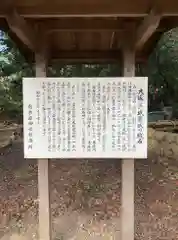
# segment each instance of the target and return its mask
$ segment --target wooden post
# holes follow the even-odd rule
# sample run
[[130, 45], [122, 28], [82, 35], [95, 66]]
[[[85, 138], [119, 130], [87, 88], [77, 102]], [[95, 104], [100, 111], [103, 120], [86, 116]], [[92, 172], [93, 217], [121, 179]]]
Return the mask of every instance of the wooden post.
[[[134, 240], [134, 159], [125, 159], [123, 160], [122, 161], [122, 197], [121, 216], [121, 240]], [[128, 45], [123, 46], [123, 59], [124, 67], [123, 65], [124, 75], [126, 77], [131, 77], [135, 75], [135, 53], [134, 49], [128, 41]]]
[[[50, 203], [49, 174], [49, 160], [47, 159], [39, 159], [38, 162], [38, 186], [39, 206], [39, 240], [51, 240], [51, 227], [50, 208]], [[36, 77], [46, 77], [46, 61], [45, 56], [37, 54], [36, 55]]]

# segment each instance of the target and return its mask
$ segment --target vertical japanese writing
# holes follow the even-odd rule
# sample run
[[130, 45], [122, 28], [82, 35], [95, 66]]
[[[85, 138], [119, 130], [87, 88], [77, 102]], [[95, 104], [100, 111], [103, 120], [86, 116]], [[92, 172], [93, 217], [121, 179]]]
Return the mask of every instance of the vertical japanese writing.
[[[28, 150], [29, 156], [34, 157], [34, 151], [38, 157], [42, 156], [39, 150], [42, 143], [44, 152], [48, 158], [59, 157], [70, 158], [74, 156], [79, 157], [89, 158], [107, 157], [132, 157], [137, 157], [144, 156], [147, 142], [145, 130], [146, 126], [145, 122], [147, 118], [146, 107], [147, 98], [146, 93], [146, 84], [137, 79], [131, 79], [105, 78], [100, 81], [100, 79], [61, 79], [41, 79], [36, 85], [31, 88], [33, 92], [29, 93], [26, 86], [25, 93], [29, 97], [24, 101], [29, 104], [25, 108], [25, 124], [26, 130], [25, 138], [26, 140], [25, 151]], [[31, 94], [33, 98], [29, 100]]]
[[51, 116], [51, 108], [52, 96], [51, 87], [51, 83], [49, 82], [47, 82], [47, 104], [48, 102], [47, 114], [48, 122], [47, 120], [48, 124], [48, 151], [51, 152], [52, 150], [52, 141], [51, 132], [52, 134], [51, 127], [51, 121], [52, 123]]
[[117, 116], [116, 113], [116, 84], [114, 81], [112, 84], [112, 89], [111, 93], [112, 99], [112, 110], [111, 108], [112, 112], [112, 149], [114, 152], [117, 148], [116, 147], [116, 141], [117, 135], [116, 137], [117, 130], [116, 119], [117, 121], [116, 116]]
[[29, 104], [28, 107], [28, 149], [31, 150], [33, 149], [33, 116], [32, 118], [33, 114], [32, 104]]
[[96, 85], [93, 84], [92, 87], [92, 151], [95, 152], [96, 152], [97, 148], [96, 150], [96, 139], [97, 141], [96, 134], [96, 124], [97, 120], [96, 107], [96, 101], [97, 97], [96, 92]]
[[138, 144], [142, 144], [144, 140], [143, 126], [144, 116], [143, 108], [144, 100], [144, 93], [142, 88], [140, 88], [137, 93], [138, 104], [137, 119], [137, 142]]
[[56, 82], [52, 82], [52, 87], [51, 89], [53, 94], [52, 97], [52, 150], [53, 152], [56, 151]]
[[132, 83], [130, 82], [128, 82], [128, 97], [127, 95], [128, 103], [128, 117], [127, 115], [128, 123], [128, 150], [129, 152], [132, 151], [132, 131], [133, 127], [132, 118]]
[[97, 124], [96, 129], [97, 141], [100, 145], [101, 141], [101, 86], [100, 82], [98, 82], [96, 88], [96, 112]]
[[137, 115], [137, 91], [136, 86], [134, 83], [132, 86], [132, 142], [133, 140], [132, 147], [132, 151], [136, 151], [136, 139], [137, 121], [136, 117]]
[[121, 114], [122, 110], [121, 112], [121, 90], [122, 92], [121, 86], [121, 82], [118, 82], [117, 85], [117, 150], [120, 151], [121, 151], [122, 143], [122, 121], [121, 116], [122, 118]]
[[62, 151], [65, 152], [66, 150], [67, 141], [66, 134], [67, 129], [66, 128], [66, 87], [65, 89], [66, 85], [65, 82], [62, 82], [61, 91], [62, 89], [62, 110], [61, 108], [62, 112], [62, 127], [61, 125], [62, 129]]
[[92, 131], [92, 117], [91, 102], [91, 94], [92, 96], [91, 88], [91, 84], [92, 83], [88, 82], [87, 87], [87, 116], [86, 120], [87, 130], [87, 152], [91, 152], [92, 150], [92, 139], [91, 141], [92, 134], [91, 129]]
[[57, 114], [57, 150], [58, 152], [62, 151], [61, 144], [61, 132], [62, 134], [61, 127], [61, 116], [62, 118], [61, 111], [61, 91], [60, 93], [61, 89], [61, 83], [59, 82], [57, 82], [57, 94], [56, 92], [57, 98], [57, 102], [56, 100], [57, 104], [56, 111], [57, 111], [56, 116]]
[[71, 83], [69, 81], [67, 84], [67, 151], [70, 152], [71, 150], [71, 127], [70, 129], [71, 123], [71, 96], [70, 98], [71, 90], [70, 92], [71, 87]]
[[36, 118], [38, 126], [40, 123], [40, 103], [41, 97], [41, 93], [38, 89], [38, 91], [36, 91], [36, 115], [37, 117]]
[[45, 136], [46, 136], [47, 120], [46, 105], [46, 91], [47, 89], [46, 84], [44, 81], [42, 84], [42, 135]]
[[86, 126], [85, 121], [86, 123], [86, 110], [85, 108], [86, 94], [85, 84], [86, 83], [82, 82], [81, 89], [81, 110], [82, 126], [82, 145], [83, 153], [86, 149]]
[[102, 123], [102, 151], [105, 152], [106, 150], [106, 129], [107, 125], [106, 127], [107, 116], [106, 101], [106, 85], [103, 85], [102, 90], [102, 110], [103, 114]]
[[75, 100], [76, 92], [77, 88], [76, 90], [76, 85], [72, 85], [72, 151], [76, 151], [76, 130], [77, 132], [76, 127], [76, 102]]
[[127, 85], [125, 81], [122, 84], [122, 97], [123, 95], [122, 102], [122, 111], [123, 109], [122, 118], [122, 151], [125, 152], [127, 151], [128, 146], [127, 131], [128, 131], [127, 126]]

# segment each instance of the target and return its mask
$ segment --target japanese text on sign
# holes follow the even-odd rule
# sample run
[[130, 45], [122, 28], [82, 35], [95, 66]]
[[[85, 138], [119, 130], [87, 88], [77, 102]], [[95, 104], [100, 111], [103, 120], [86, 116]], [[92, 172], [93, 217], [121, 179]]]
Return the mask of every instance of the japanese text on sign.
[[142, 77], [136, 78], [54, 78], [25, 78], [23, 81], [24, 107], [24, 137], [25, 143], [24, 149], [26, 158], [147, 158], [147, 78]]

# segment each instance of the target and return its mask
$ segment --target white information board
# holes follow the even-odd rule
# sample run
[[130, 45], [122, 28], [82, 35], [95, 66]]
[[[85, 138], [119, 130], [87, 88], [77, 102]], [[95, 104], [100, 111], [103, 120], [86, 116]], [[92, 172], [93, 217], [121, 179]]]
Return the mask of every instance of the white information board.
[[25, 158], [147, 158], [147, 100], [148, 82], [146, 77], [121, 78], [116, 78], [23, 78], [24, 132], [24, 150]]

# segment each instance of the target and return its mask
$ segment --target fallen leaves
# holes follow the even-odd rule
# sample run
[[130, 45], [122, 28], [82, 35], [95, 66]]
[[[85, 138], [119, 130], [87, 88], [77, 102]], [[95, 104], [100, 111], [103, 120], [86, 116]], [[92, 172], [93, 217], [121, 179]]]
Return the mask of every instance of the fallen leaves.
[[[50, 176], [51, 204], [53, 227], [53, 236], [62, 240], [73, 239], [81, 240], [86, 239], [115, 239], [119, 240], [120, 220], [121, 190], [121, 169], [120, 162], [115, 160], [101, 161], [73, 161], [57, 160], [51, 162]], [[157, 146], [157, 155], [154, 151], [148, 161], [142, 160], [136, 161], [136, 172], [135, 219], [137, 240], [144, 240], [149, 239], [156, 240], [159, 235], [159, 240], [178, 239], [178, 227], [176, 224], [178, 220], [177, 212], [178, 208], [177, 199], [178, 195], [177, 184], [177, 164], [176, 159], [172, 162], [163, 155], [164, 146], [160, 142]], [[21, 145], [18, 150], [13, 147], [12, 152], [6, 155], [1, 161], [0, 172], [0, 229], [5, 233], [7, 230], [12, 232], [17, 229], [27, 235], [29, 240], [37, 238], [38, 218], [37, 179], [37, 166], [35, 162], [24, 160], [21, 153], [22, 147]], [[162, 231], [168, 231], [169, 235], [165, 233]]]

